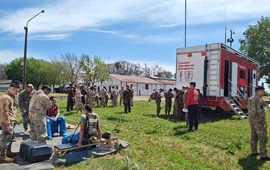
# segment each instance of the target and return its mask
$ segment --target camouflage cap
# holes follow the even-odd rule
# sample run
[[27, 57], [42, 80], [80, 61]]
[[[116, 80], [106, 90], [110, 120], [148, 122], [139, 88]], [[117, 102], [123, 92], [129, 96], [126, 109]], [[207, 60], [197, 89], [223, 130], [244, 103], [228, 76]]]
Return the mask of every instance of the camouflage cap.
[[31, 84], [29, 84], [26, 86], [33, 89], [35, 87]]

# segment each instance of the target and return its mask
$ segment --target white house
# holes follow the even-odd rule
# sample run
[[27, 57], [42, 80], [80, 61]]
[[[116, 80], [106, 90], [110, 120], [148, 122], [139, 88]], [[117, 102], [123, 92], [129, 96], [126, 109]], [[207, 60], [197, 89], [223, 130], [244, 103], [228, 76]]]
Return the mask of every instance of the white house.
[[10, 83], [11, 85], [12, 80], [0, 80], [0, 91], [6, 91], [9, 87]]
[[161, 87], [165, 90], [174, 89], [176, 86], [176, 80], [174, 79], [167, 79], [155, 77], [148, 77], [163, 84], [163, 87]]
[[121, 87], [126, 87], [126, 85], [130, 85], [133, 84], [134, 90], [134, 94], [135, 96], [140, 95], [144, 96], [149, 95], [156, 89], [160, 89], [163, 88], [163, 84], [150, 78], [146, 77], [121, 75], [111, 74], [111, 79], [110, 81], [100, 82], [96, 82], [95, 85], [97, 86], [98, 90], [99, 91], [102, 86], [105, 86], [110, 93], [111, 91], [111, 87], [114, 86], [118, 87], [118, 89], [121, 89]]

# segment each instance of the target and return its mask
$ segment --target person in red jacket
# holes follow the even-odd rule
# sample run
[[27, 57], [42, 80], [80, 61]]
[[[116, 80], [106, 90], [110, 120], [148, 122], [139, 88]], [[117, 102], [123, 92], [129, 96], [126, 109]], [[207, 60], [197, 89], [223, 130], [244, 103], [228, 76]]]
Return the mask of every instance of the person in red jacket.
[[189, 88], [187, 99], [185, 105], [185, 109], [188, 109], [189, 124], [189, 128], [188, 131], [193, 131], [193, 127], [194, 127], [196, 131], [198, 128], [198, 112], [197, 114], [198, 109], [198, 105], [199, 97], [200, 97], [199, 93], [195, 87], [196, 87], [196, 83], [195, 82], [191, 82], [190, 85], [190, 90]]

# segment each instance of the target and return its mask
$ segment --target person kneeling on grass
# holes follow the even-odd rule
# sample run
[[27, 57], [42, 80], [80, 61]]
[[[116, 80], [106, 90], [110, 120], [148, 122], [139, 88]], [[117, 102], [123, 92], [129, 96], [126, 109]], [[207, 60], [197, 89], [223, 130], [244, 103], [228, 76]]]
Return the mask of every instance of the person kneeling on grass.
[[86, 105], [84, 110], [84, 114], [80, 116], [80, 132], [75, 133], [71, 135], [69, 135], [63, 138], [62, 141], [63, 144], [69, 143], [76, 144], [79, 148], [83, 146], [81, 145], [88, 144], [95, 138], [99, 139], [101, 142], [105, 142], [105, 139], [102, 138], [102, 133], [99, 122], [99, 117], [97, 114], [93, 113], [92, 112], [92, 108], [90, 105]]
[[46, 120], [47, 130], [48, 140], [52, 140], [53, 134], [58, 131], [58, 127], [60, 124], [60, 135], [62, 136], [66, 136], [66, 121], [64, 116], [60, 116], [60, 110], [59, 105], [58, 105], [56, 100], [53, 96], [49, 98], [52, 103], [52, 107], [51, 108], [47, 110]]

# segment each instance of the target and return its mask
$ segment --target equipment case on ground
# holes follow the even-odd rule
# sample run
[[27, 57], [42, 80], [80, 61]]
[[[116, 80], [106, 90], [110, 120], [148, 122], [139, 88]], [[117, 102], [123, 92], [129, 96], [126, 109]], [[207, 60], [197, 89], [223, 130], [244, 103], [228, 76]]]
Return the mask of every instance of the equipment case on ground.
[[51, 147], [44, 143], [36, 141], [25, 141], [27, 142], [22, 142], [20, 146], [20, 157], [27, 161], [32, 162], [30, 163], [45, 161], [43, 160], [48, 160], [51, 156], [53, 151]]

